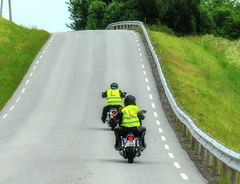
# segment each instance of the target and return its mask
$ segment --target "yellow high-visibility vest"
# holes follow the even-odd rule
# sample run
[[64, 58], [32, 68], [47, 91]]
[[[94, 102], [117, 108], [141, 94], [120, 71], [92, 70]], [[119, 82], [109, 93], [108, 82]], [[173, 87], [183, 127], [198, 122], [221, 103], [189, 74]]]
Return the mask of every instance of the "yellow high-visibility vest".
[[120, 95], [120, 91], [119, 89], [111, 90], [113, 89], [108, 89], [107, 92], [107, 105], [122, 105], [122, 100]]
[[138, 116], [138, 112], [140, 112], [140, 108], [138, 106], [134, 105], [130, 105], [125, 107], [120, 111], [123, 113], [123, 118], [121, 126], [124, 127], [130, 128], [133, 127], [139, 127], [141, 126]]

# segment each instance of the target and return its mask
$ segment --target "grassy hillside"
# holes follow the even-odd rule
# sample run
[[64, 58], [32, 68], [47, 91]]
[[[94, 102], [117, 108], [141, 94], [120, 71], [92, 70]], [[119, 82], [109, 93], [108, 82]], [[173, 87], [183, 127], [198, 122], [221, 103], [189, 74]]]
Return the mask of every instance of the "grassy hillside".
[[1, 18], [0, 19], [0, 111], [16, 89], [38, 52], [49, 37], [49, 33], [44, 31], [40, 31], [35, 29], [27, 29], [23, 27], [17, 25]]
[[149, 31], [156, 49], [162, 60], [162, 66], [166, 77], [175, 98], [184, 111], [189, 114], [200, 128], [222, 143], [226, 146], [240, 153], [240, 78], [240, 41], [231, 41], [210, 36], [198, 37], [177, 37], [168, 35], [164, 33]]

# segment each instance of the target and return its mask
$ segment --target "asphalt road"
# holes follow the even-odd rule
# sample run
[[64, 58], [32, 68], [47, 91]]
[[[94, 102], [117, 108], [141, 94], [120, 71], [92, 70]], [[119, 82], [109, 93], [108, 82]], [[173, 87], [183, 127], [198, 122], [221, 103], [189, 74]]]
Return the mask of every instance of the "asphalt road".
[[[172, 129], [168, 123], [162, 108], [156, 86], [150, 67], [143, 44], [138, 34], [128, 31], [84, 31], [80, 32], [56, 33], [49, 40], [36, 58], [21, 84], [13, 96], [0, 114], [0, 184], [7, 184], [119, 184], [130, 182], [140, 184], [154, 183], [161, 184], [202, 184], [207, 182], [201, 175], [182, 148]], [[101, 98], [101, 92], [107, 89], [111, 82], [118, 82], [121, 90], [136, 96], [138, 105], [143, 109], [147, 110], [146, 118], [143, 122], [147, 129], [146, 141], [147, 147], [140, 158], [136, 158], [134, 164], [129, 164], [113, 149], [114, 141], [114, 134], [106, 125], [101, 123], [100, 118], [102, 108], [105, 104], [105, 100]]]

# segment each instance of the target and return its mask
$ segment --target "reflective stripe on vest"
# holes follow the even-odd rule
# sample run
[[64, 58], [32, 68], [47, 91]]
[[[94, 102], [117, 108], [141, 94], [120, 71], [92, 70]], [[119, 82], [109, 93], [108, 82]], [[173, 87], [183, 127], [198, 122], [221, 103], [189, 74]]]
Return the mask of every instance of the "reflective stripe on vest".
[[120, 111], [123, 113], [123, 118], [121, 126], [129, 128], [133, 127], [137, 127], [141, 126], [140, 123], [138, 116], [138, 112], [140, 112], [140, 110], [138, 106], [134, 105], [130, 105], [125, 107]]
[[120, 90], [118, 89], [115, 90], [109, 89], [107, 91], [107, 105], [122, 105], [122, 100], [120, 96]]

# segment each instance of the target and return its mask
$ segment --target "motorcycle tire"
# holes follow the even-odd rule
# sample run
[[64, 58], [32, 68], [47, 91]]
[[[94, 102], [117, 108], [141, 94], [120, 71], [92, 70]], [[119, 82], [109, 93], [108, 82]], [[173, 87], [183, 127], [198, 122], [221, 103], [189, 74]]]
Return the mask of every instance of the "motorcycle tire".
[[129, 149], [128, 147], [127, 153], [128, 163], [133, 163], [134, 162], [135, 152], [135, 148], [134, 147], [130, 147]]

